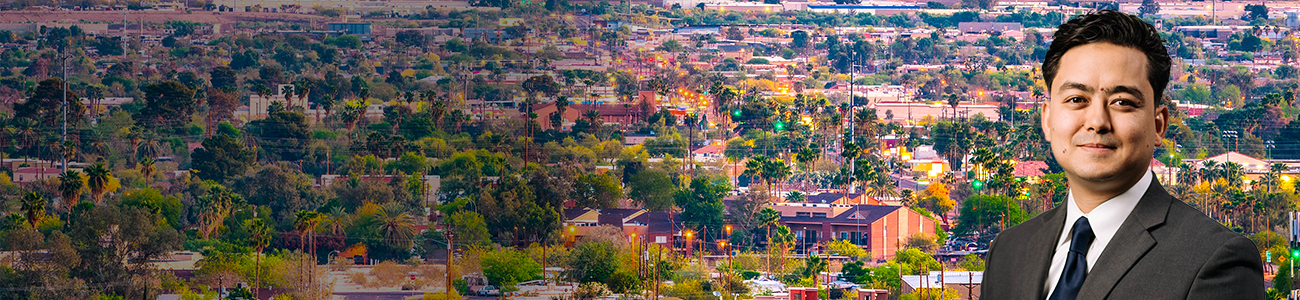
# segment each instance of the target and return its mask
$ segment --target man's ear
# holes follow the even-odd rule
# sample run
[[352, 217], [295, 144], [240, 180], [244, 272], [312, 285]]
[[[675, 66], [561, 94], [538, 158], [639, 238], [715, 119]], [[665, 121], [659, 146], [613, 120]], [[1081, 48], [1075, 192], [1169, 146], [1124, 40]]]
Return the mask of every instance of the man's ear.
[[1156, 142], [1155, 146], [1162, 146], [1169, 124], [1169, 105], [1167, 104], [1156, 106], [1155, 117], [1156, 135]]
[[1050, 124], [1049, 120], [1050, 110], [1050, 105], [1051, 101], [1049, 97], [1049, 100], [1042, 103], [1041, 105], [1040, 122], [1042, 131], [1042, 135], [1047, 142], [1052, 142], [1052, 138]]

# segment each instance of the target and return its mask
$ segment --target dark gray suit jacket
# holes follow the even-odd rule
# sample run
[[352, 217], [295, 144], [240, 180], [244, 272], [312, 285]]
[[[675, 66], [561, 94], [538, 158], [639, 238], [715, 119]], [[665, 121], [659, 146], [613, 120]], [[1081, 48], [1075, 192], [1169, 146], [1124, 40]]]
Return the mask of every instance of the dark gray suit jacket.
[[[1233, 232], [1167, 193], [1157, 181], [1153, 181], [1137, 205], [1118, 230], [1088, 274], [1077, 299], [1082, 300], [1113, 299], [1265, 299], [1265, 291], [1261, 261], [1256, 245], [1241, 234]], [[981, 291], [981, 299], [996, 300], [1044, 300], [1047, 295], [1044, 287], [1050, 263], [1065, 222], [1066, 213], [1063, 204], [1058, 206], [999, 234], [990, 244]]]

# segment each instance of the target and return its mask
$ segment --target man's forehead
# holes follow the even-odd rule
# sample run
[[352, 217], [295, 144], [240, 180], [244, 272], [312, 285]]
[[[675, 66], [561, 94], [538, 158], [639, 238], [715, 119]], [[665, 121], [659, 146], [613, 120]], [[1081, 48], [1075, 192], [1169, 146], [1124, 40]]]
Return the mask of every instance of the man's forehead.
[[1063, 55], [1051, 86], [1049, 86], [1049, 93], [1054, 94], [1069, 89], [1073, 89], [1091, 93], [1099, 90], [1110, 94], [1121, 93], [1135, 94], [1132, 91], [1137, 91], [1136, 96], [1154, 96], [1153, 88], [1147, 73], [1148, 62], [1144, 54], [1135, 48], [1116, 45], [1104, 42], [1098, 42], [1072, 48]]

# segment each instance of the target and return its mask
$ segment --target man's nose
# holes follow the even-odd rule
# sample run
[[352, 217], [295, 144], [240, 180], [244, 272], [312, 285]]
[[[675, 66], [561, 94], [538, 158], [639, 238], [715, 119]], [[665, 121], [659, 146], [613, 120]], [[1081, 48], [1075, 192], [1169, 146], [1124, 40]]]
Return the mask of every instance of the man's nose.
[[1093, 131], [1097, 134], [1104, 134], [1109, 133], [1112, 129], [1111, 124], [1111, 116], [1107, 107], [1107, 102], [1104, 96], [1096, 96], [1084, 112], [1084, 124], [1089, 131]]

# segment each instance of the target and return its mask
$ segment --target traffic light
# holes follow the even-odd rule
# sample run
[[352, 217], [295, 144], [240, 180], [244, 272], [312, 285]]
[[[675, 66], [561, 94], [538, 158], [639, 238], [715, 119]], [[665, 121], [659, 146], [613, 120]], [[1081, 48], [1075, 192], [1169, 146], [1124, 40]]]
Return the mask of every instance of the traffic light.
[[1300, 258], [1300, 249], [1293, 249], [1292, 251], [1291, 249], [1291, 254], [1292, 258]]
[[779, 121], [774, 124], [775, 131], [776, 130], [784, 130], [785, 127], [784, 122]]
[[984, 184], [982, 181], [978, 180], [974, 180], [972, 183], [972, 188], [975, 190], [982, 190]]
[[741, 115], [741, 111], [740, 109], [736, 109], [732, 111], [732, 115], [736, 117], [742, 116]]

